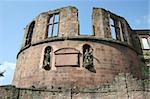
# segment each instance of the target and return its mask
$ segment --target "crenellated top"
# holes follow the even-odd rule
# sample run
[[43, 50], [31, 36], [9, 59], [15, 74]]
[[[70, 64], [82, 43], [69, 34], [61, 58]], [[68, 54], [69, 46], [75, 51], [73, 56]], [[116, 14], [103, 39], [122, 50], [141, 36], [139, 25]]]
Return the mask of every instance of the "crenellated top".
[[[78, 12], [77, 8], [71, 6], [67, 6], [69, 7], [66, 7], [54, 10], [52, 11], [51, 9], [50, 11], [39, 14], [34, 20], [27, 25], [25, 29], [25, 33], [22, 45], [22, 49], [23, 48], [26, 46], [40, 42], [44, 40], [50, 39], [56, 37], [54, 38], [61, 37], [69, 37], [80, 36], [79, 29]], [[92, 37], [93, 37], [118, 41], [125, 43], [132, 47], [136, 49], [140, 52], [140, 46], [136, 46], [139, 44], [135, 44], [135, 42], [139, 42], [138, 36], [136, 34], [130, 27], [127, 22], [124, 18], [114, 14], [109, 11], [104, 10], [106, 9], [100, 8], [95, 8], [94, 6], [92, 14], [92, 27], [93, 33]]]

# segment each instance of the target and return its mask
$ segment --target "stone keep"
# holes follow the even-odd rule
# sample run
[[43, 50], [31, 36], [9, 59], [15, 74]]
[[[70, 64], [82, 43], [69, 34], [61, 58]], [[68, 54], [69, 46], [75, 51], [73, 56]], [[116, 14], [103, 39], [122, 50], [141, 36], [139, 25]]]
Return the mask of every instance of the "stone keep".
[[[62, 8], [48, 11], [40, 14], [31, 22], [26, 26], [23, 40], [21, 49], [17, 56], [17, 63], [15, 72], [12, 84], [15, 88], [16, 93], [18, 92], [19, 99], [29, 99], [37, 97], [42, 97], [38, 99], [70, 99], [70, 97], [74, 99], [81, 99], [84, 97], [88, 97], [85, 99], [99, 99], [100, 96], [103, 99], [109, 99], [113, 98], [118, 99], [133, 99], [138, 96], [138, 99], [143, 99], [143, 93], [146, 98], [148, 93], [143, 91], [142, 86], [139, 79], [142, 79], [141, 66], [141, 60], [138, 56], [142, 54], [139, 38], [133, 38], [138, 36], [130, 27], [127, 22], [124, 18], [114, 14], [101, 8], [93, 8], [92, 19], [92, 24], [93, 34], [86, 36], [80, 35], [79, 28], [78, 14], [78, 10], [74, 7], [69, 6]], [[10, 92], [14, 91], [14, 88], [9, 88]], [[5, 93], [5, 86], [2, 91]], [[140, 91], [134, 91], [133, 89], [138, 90]], [[25, 97], [28, 96], [29, 98]]]

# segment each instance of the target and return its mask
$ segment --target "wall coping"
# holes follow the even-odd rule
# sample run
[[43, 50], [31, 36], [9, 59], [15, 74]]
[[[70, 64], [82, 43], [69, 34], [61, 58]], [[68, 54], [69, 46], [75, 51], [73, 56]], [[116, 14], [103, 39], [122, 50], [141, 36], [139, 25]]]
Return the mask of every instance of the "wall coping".
[[26, 49], [32, 46], [34, 46], [46, 43], [58, 41], [72, 40], [75, 41], [88, 41], [98, 43], [106, 42], [116, 44], [127, 47], [133, 50], [138, 54], [141, 54], [137, 51], [135, 51], [137, 50], [128, 44], [124, 42], [118, 41], [120, 40], [115, 40], [108, 38], [101, 38], [93, 36], [71, 36], [73, 37], [69, 36], [71, 37], [50, 37], [38, 42], [34, 43], [32, 43], [21, 48], [17, 55], [17, 59], [19, 55], [19, 54]]

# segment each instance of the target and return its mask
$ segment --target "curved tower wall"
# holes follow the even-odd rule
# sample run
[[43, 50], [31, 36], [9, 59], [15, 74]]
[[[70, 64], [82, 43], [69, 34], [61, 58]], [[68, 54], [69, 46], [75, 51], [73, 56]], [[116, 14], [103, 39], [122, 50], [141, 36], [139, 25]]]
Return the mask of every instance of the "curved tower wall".
[[[45, 12], [41, 14], [33, 20], [36, 23], [33, 25], [29, 24], [26, 28], [21, 50], [20, 51], [17, 56], [17, 64], [14, 77], [12, 84], [18, 87], [23, 87], [28, 88], [33, 86], [38, 88], [47, 87], [45, 88], [60, 87], [84, 87], [93, 88], [113, 81], [116, 75], [120, 73], [131, 73], [135, 77], [139, 79], [141, 76], [140, 60], [138, 56], [141, 52], [140, 46], [132, 42], [138, 42], [136, 35], [129, 26], [125, 20], [125, 19], [110, 12], [100, 8], [93, 8], [92, 21], [93, 35], [89, 36], [85, 36], [79, 35], [79, 30], [78, 13], [76, 7], [65, 7], [57, 10]], [[92, 58], [90, 61], [92, 62], [92, 66], [86, 69], [85, 62], [85, 49], [89, 47], [92, 52]], [[56, 36], [48, 37], [49, 27], [51, 25], [55, 27], [54, 24], [58, 24], [58, 32]], [[46, 59], [45, 56], [46, 51], [45, 50], [48, 46], [51, 50], [50, 51], [50, 60], [49, 64], [50, 68], [43, 68]], [[54, 22], [50, 23], [52, 18], [57, 15], [59, 15], [59, 19], [58, 22]], [[113, 26], [116, 33], [115, 38], [112, 32]], [[114, 21], [114, 24], [111, 24], [110, 19]]]

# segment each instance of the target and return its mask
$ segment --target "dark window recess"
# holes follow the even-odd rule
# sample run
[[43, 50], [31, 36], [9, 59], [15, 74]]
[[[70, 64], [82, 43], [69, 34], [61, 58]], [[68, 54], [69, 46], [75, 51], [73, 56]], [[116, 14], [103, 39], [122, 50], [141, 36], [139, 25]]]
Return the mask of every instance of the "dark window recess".
[[116, 39], [121, 41], [120, 33], [119, 20], [115, 20], [114, 22], [116, 35]]
[[125, 42], [127, 42], [127, 37], [125, 31], [125, 27], [123, 23], [121, 23], [122, 33], [124, 43]]
[[45, 48], [44, 54], [43, 67], [45, 70], [50, 70], [51, 68], [51, 47], [49, 46]]
[[57, 13], [50, 15], [50, 17], [48, 25], [48, 37], [52, 37], [57, 36], [57, 35], [59, 31], [59, 14]]
[[32, 36], [35, 25], [35, 21], [34, 21], [30, 24], [26, 38], [25, 46], [26, 45], [31, 44]]
[[90, 52], [91, 47], [89, 46], [91, 45], [86, 44], [84, 45], [83, 46], [83, 62], [85, 66], [86, 58], [85, 60], [86, 56], [86, 54], [85, 56], [86, 52]]
[[96, 73], [96, 71], [94, 67], [93, 60], [93, 50], [90, 45], [86, 44], [84, 45], [83, 46], [83, 66], [90, 71]]
[[86, 44], [84, 45], [83, 46], [83, 54], [85, 54], [86, 50], [89, 52], [91, 48], [90, 45]]

